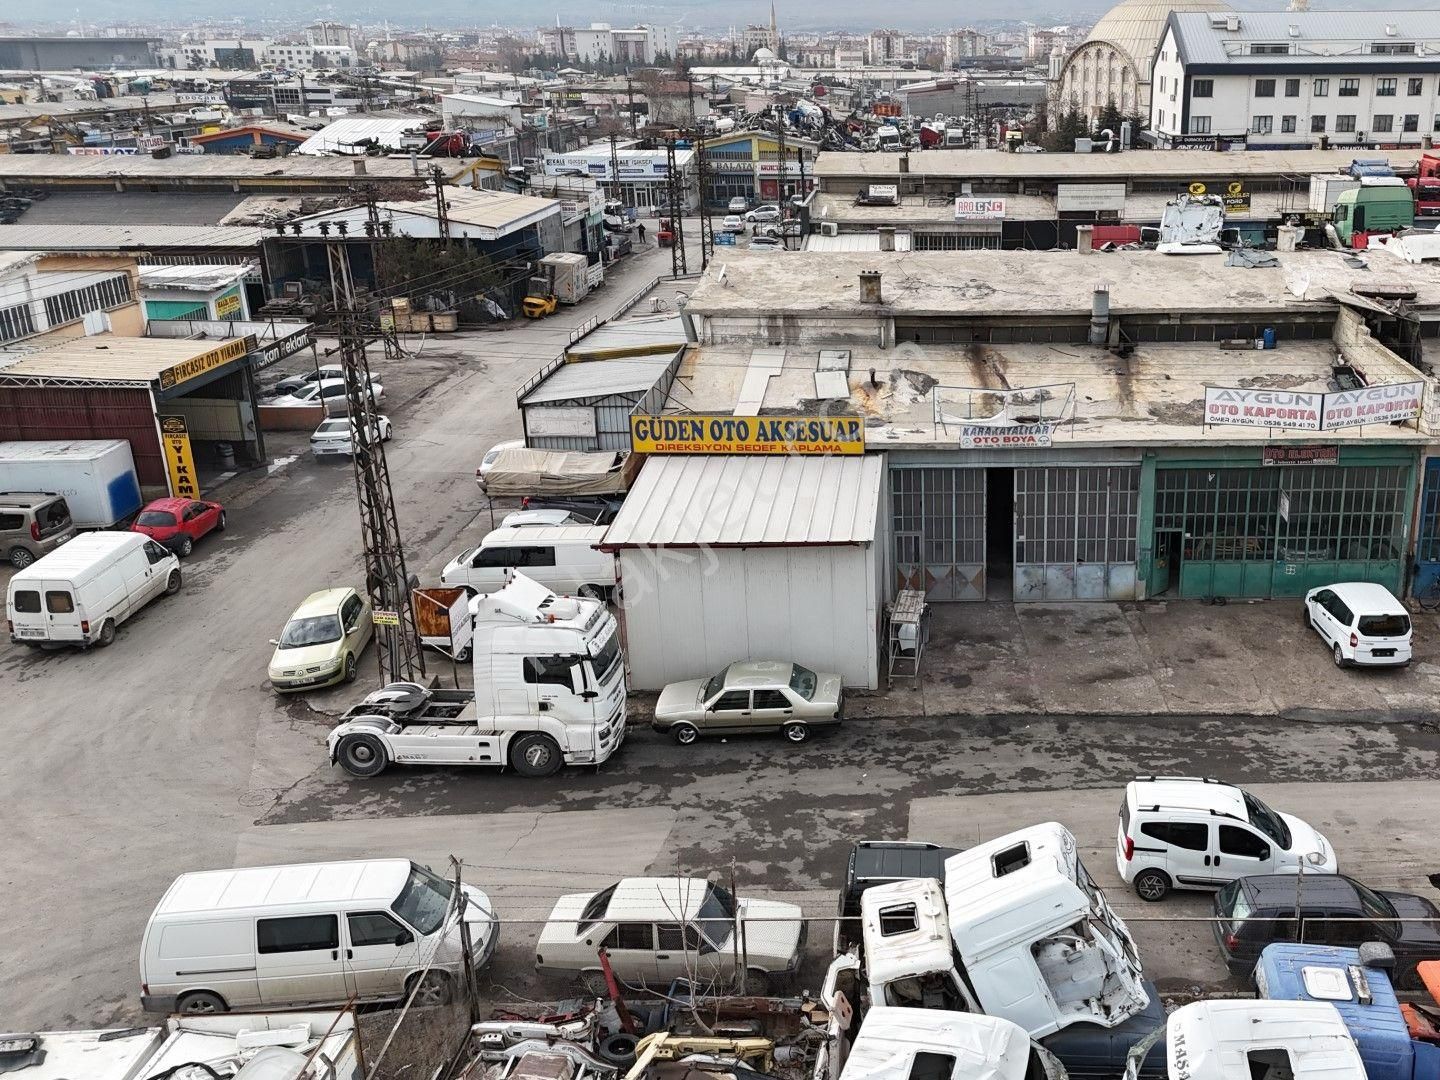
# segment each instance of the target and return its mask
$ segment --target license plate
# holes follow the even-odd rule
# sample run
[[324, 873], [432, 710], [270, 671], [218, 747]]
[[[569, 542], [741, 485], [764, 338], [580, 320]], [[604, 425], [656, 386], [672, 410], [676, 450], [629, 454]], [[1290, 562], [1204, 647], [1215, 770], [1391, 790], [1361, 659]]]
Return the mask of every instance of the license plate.
[[1372, 655], [1376, 657], [1393, 657], [1397, 651], [1393, 648], [1372, 649]]
[[20, 637], [28, 637], [39, 638], [44, 636], [44, 632], [43, 628], [25, 628], [21, 627], [18, 632]]

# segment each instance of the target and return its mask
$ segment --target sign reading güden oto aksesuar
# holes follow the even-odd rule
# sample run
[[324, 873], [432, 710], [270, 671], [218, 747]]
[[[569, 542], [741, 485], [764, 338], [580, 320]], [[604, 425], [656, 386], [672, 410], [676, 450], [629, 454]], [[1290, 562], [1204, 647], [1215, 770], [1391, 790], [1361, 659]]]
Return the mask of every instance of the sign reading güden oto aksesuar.
[[1248, 426], [1318, 431], [1411, 420], [1420, 414], [1425, 386], [1421, 381], [1377, 385], [1328, 393], [1212, 387], [1205, 387], [1204, 423], [1208, 425]]
[[635, 453], [706, 454], [858, 454], [864, 453], [864, 420], [857, 416], [800, 416], [748, 417], [727, 415], [655, 416], [631, 416], [631, 444]]

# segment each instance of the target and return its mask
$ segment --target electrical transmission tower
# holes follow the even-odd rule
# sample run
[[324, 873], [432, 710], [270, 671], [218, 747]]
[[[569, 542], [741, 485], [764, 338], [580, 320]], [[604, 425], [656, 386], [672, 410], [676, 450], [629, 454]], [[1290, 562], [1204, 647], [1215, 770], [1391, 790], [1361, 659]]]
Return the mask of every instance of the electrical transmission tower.
[[[336, 240], [327, 240], [326, 246], [351, 431], [352, 453], [361, 525], [366, 587], [375, 619], [375, 634], [380, 677], [385, 682], [416, 681], [426, 674], [418, 642], [410, 586], [384, 447], [379, 436], [378, 412], [372, 394], [364, 328], [357, 307], [344, 233]], [[381, 621], [382, 613], [395, 613], [398, 626]]]
[[696, 181], [699, 194], [701, 272], [703, 272], [714, 257], [714, 232], [707, 199], [710, 184], [708, 156], [703, 134], [697, 125], [696, 132], [693, 140]]
[[688, 269], [683, 226], [685, 185], [683, 177], [677, 167], [677, 139], [672, 136], [666, 140], [667, 175], [666, 180], [666, 208], [670, 216], [672, 236], [672, 276], [677, 277], [688, 274]]

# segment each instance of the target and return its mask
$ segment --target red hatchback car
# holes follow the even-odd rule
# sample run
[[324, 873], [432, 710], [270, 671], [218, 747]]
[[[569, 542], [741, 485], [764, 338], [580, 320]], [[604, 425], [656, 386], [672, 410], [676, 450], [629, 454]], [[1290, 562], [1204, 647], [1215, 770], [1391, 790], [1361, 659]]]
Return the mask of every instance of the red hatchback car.
[[143, 508], [132, 526], [133, 531], [145, 534], [182, 557], [188, 556], [193, 548], [194, 542], [212, 531], [223, 531], [226, 526], [225, 510], [218, 503], [171, 497], [154, 500]]

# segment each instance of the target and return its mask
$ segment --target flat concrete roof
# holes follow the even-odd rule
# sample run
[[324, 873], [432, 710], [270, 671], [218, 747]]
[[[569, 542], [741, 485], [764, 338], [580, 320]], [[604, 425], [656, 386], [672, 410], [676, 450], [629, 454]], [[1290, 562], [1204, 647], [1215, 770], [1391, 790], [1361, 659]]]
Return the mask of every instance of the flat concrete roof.
[[0, 250], [33, 250], [45, 252], [82, 252], [141, 251], [161, 248], [190, 247], [248, 251], [258, 251], [263, 237], [273, 231], [256, 227], [192, 225], [169, 225], [27, 224], [23, 222], [0, 228]]
[[[1404, 151], [1342, 150], [1251, 151], [1225, 152], [1138, 150], [1112, 154], [1055, 153], [1021, 154], [995, 150], [927, 150], [908, 154], [909, 175], [913, 177], [954, 177], [958, 179], [1055, 180], [1068, 183], [1085, 177], [1118, 180], [1169, 178], [1189, 180], [1198, 177], [1260, 178], [1343, 171], [1356, 156], [1388, 158], [1395, 167], [1414, 167], [1421, 151], [1416, 148]], [[901, 154], [889, 152], [826, 152], [819, 154], [812, 169], [817, 180], [855, 178], [885, 182], [900, 176]]]
[[102, 115], [108, 112], [141, 112], [147, 109], [154, 113], [184, 110], [194, 106], [194, 101], [180, 102], [174, 93], [154, 93], [145, 98], [139, 95], [119, 96], [95, 100], [70, 99], [57, 102], [30, 102], [0, 105], [0, 126], [47, 116], [61, 116]]
[[[939, 196], [909, 195], [902, 197], [898, 206], [875, 206], [857, 205], [852, 194], [815, 194], [811, 204], [811, 220], [863, 225], [871, 228], [883, 225], [902, 227], [913, 225], [935, 232], [941, 225], [955, 225], [953, 200]], [[1055, 195], [1006, 193], [997, 197], [1005, 201], [1005, 221], [1056, 220], [1058, 216]], [[1126, 196], [1121, 222], [1101, 222], [1097, 224], [1158, 223], [1167, 202], [1183, 192], [1183, 187], [1177, 184], [1174, 194], [1155, 192], [1130, 193]], [[1304, 208], [1297, 205], [1297, 197], [1282, 192], [1264, 191], [1250, 194], [1251, 208], [1248, 212], [1227, 214], [1227, 221], [1265, 220]]]
[[[1365, 253], [1366, 270], [1349, 267], [1342, 252], [1316, 250], [1276, 254], [1277, 267], [1252, 269], [1226, 267], [1226, 255], [1166, 256], [1152, 250], [1124, 250], [1083, 255], [1073, 251], [980, 251], [867, 253], [788, 251], [761, 252], [717, 249], [717, 255], [686, 305], [691, 314], [751, 318], [771, 314], [813, 318], [817, 327], [837, 317], [856, 318], [939, 316], [965, 317], [1034, 316], [1089, 313], [1096, 286], [1108, 285], [1111, 311], [1117, 314], [1242, 312], [1269, 313], [1311, 309], [1350, 293], [1353, 286], [1389, 286], [1416, 291], [1418, 308], [1440, 308], [1440, 263], [1410, 264], [1383, 250]], [[859, 297], [859, 273], [874, 270], [882, 274], [882, 305], [863, 304]], [[723, 285], [715, 281], [721, 267], [727, 268]]]
[[[759, 415], [814, 414], [865, 416], [867, 448], [944, 446], [958, 449], [964, 416], [982, 417], [997, 411], [1001, 399], [983, 391], [1032, 388], [1045, 402], [1036, 412], [1062, 418], [1054, 433], [1054, 445], [1236, 445], [1283, 441], [1424, 444], [1431, 440], [1412, 425], [1398, 427], [1384, 424], [1322, 432], [1202, 425], [1205, 386], [1326, 392], [1336, 350], [1330, 341], [1285, 341], [1273, 350], [1224, 351], [1214, 344], [1141, 344], [1127, 359], [1093, 346], [1048, 344], [901, 346], [891, 349], [851, 347], [847, 399], [817, 400], [815, 382], [818, 346], [766, 347], [767, 353], [784, 352], [784, 364], [770, 376]], [[738, 345], [692, 346], [681, 365], [668, 413], [728, 414], [734, 412], [754, 350]], [[1416, 375], [1396, 359], [1394, 371], [1370, 372], [1372, 384], [1401, 382]], [[935, 418], [938, 386], [941, 420]]]
[[[81, 156], [40, 154], [0, 154], [0, 181], [75, 180], [111, 181], [116, 179], [157, 180], [253, 180], [284, 177], [300, 180], [346, 180], [428, 178], [430, 167], [438, 165], [452, 180], [471, 164], [456, 159], [422, 160], [418, 176], [409, 158], [292, 156], [270, 159], [253, 159], [243, 155], [220, 154], [178, 155], [158, 160], [148, 155]], [[365, 174], [355, 174], [355, 162], [361, 162]]]

